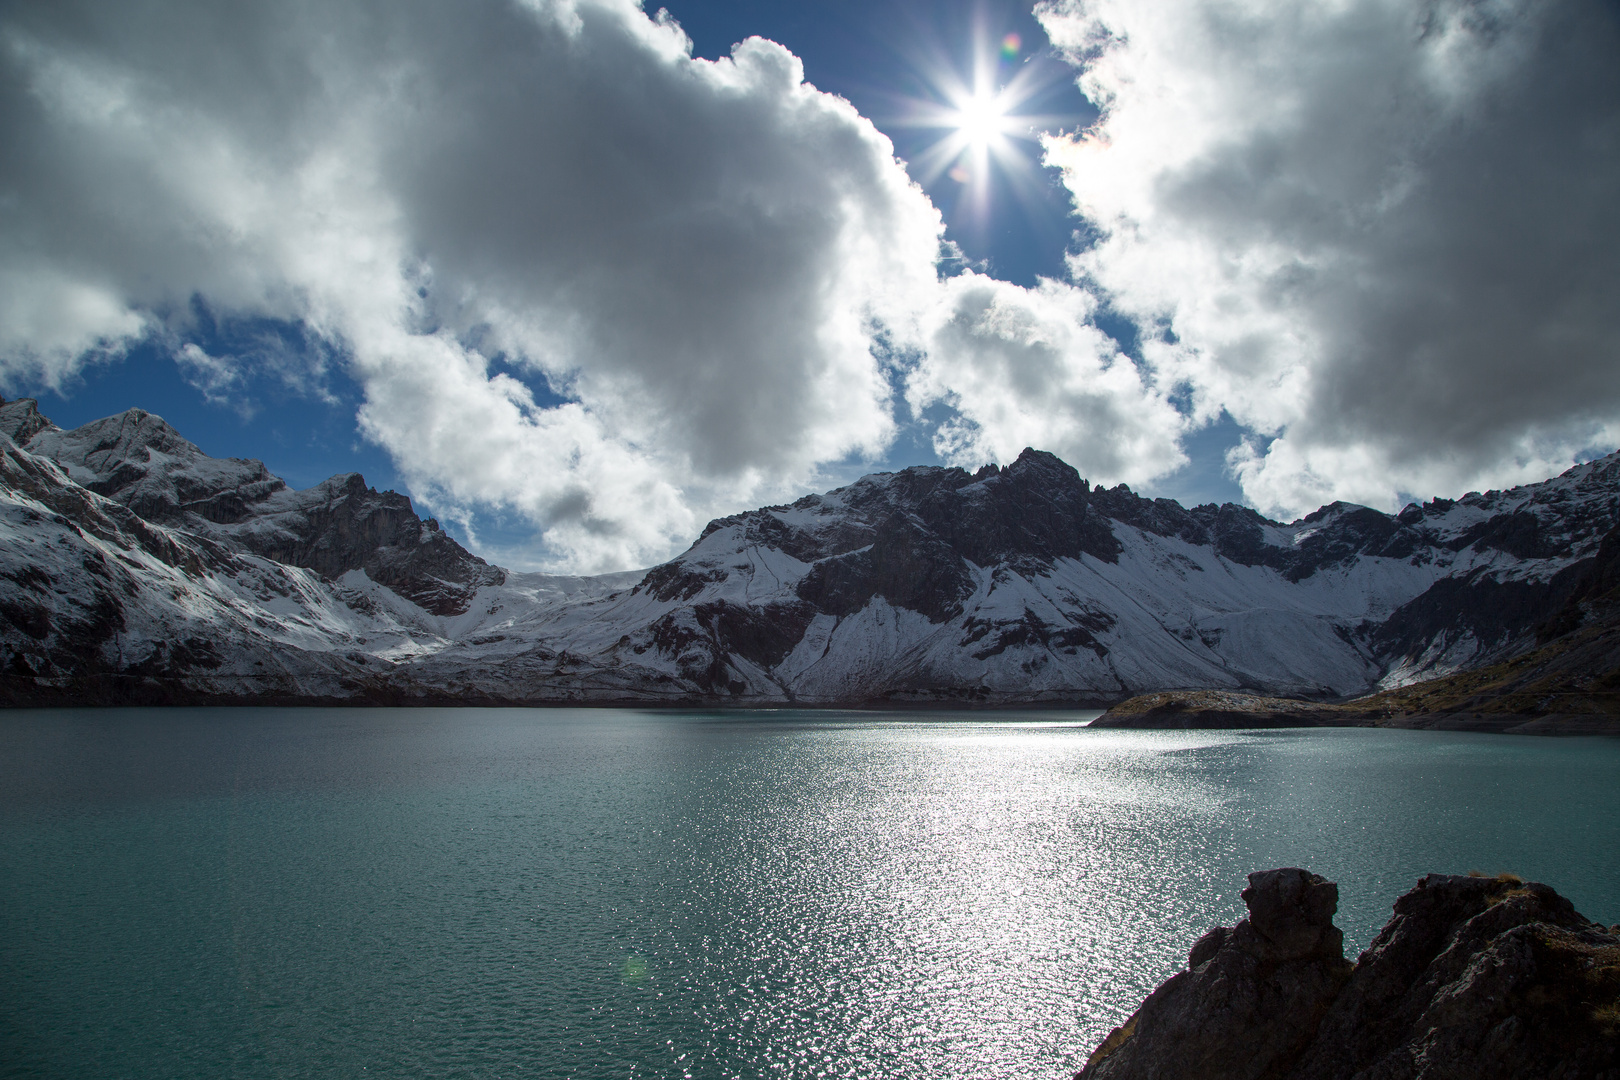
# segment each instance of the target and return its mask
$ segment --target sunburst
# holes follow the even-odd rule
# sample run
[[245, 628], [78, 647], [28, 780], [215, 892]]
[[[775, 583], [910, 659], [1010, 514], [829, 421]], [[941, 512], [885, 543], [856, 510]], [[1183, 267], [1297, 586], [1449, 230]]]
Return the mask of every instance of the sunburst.
[[971, 71], [966, 75], [942, 61], [919, 66], [931, 97], [907, 99], [892, 122], [899, 126], [939, 130], [944, 133], [909, 161], [910, 172], [919, 183], [930, 188], [946, 176], [957, 184], [982, 221], [988, 214], [997, 176], [1026, 206], [1038, 205], [1044, 196], [1036, 148], [1043, 134], [1059, 129], [1075, 117], [1025, 111], [1030, 104], [1050, 91], [1055, 81], [1051, 66], [1019, 62], [1022, 43], [1015, 33], [998, 40], [982, 34], [972, 56]]

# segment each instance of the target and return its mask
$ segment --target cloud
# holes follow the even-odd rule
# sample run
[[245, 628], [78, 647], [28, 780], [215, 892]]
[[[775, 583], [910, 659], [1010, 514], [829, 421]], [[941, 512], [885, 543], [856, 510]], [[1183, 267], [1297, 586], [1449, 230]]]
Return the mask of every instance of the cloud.
[[230, 356], [211, 356], [194, 343], [187, 342], [174, 352], [174, 358], [185, 380], [202, 394], [208, 403], [230, 407], [245, 419], [250, 419], [256, 410], [251, 402], [243, 394], [245, 380], [238, 362]]
[[1097, 303], [1090, 293], [1059, 282], [1043, 281], [1037, 289], [1027, 289], [970, 272], [948, 280], [928, 336], [926, 356], [910, 376], [908, 398], [916, 411], [944, 402], [957, 414], [940, 425], [934, 440], [939, 455], [964, 466], [1014, 459], [1025, 445], [1055, 452], [1095, 482], [1143, 484], [1174, 470], [1186, 461], [1177, 444], [1186, 422], [1092, 321]]
[[[75, 3], [10, 8], [0, 20], [0, 183], [0, 281], [28, 284], [5, 292], [3, 361], [11, 378], [68, 379], [90, 354], [155, 333], [177, 343], [197, 302], [233, 318], [299, 323], [339, 345], [366, 394], [360, 422], [431, 506], [518, 511], [543, 528], [540, 556], [561, 567], [590, 570], [648, 563], [690, 540], [698, 515], [802, 484], [827, 462], [882, 454], [896, 431], [890, 375], [872, 355], [875, 334], [909, 340], [936, 290], [941, 217], [894, 159], [891, 144], [848, 104], [805, 83], [799, 61], [781, 46], [751, 38], [718, 62], [695, 60], [679, 27], [624, 0], [535, 3]], [[230, 376], [194, 344], [176, 358], [210, 395], [223, 393]]]
[[[678, 25], [627, 0], [346, 1], [60, 0], [0, 12], [0, 383], [59, 385], [139, 339], [164, 344], [204, 394], [238, 400], [265, 380], [326, 398], [326, 366], [340, 362], [365, 390], [358, 421], [428, 508], [467, 523], [486, 513], [535, 523], [534, 563], [581, 571], [648, 565], [686, 544], [705, 518], [789, 495], [889, 449], [909, 410], [950, 461], [1008, 460], [1027, 444], [1055, 450], [1093, 480], [1149, 486], [1182, 464], [1181, 436], [1226, 411], [1253, 435], [1229, 459], [1249, 498], [1268, 512], [1296, 514], [1334, 497], [1373, 503], [1533, 479], [1620, 435], [1620, 74], [1613, 7], [1562, 0], [1344, 0], [1308, 6], [1250, 0], [1061, 0], [1040, 10], [1103, 116], [1087, 133], [1046, 142], [1098, 244], [1072, 257], [1073, 280], [1024, 289], [974, 273], [938, 277], [943, 223], [880, 133], [844, 100], [817, 90], [785, 47], [752, 38], [718, 61], [695, 60]], [[1096, 325], [1100, 303], [1139, 324], [1142, 349], [1128, 358]], [[199, 311], [243, 339], [198, 337]]]
[[49, 267], [28, 267], [20, 258], [12, 265], [0, 265], [0, 357], [0, 382], [8, 388], [36, 384], [54, 389], [99, 355], [118, 351], [119, 345], [147, 332], [150, 319], [129, 307], [118, 293], [95, 282], [60, 273]]
[[1082, 69], [1081, 85], [1104, 113], [1088, 133], [1048, 141], [1048, 156], [1103, 239], [1073, 260], [1075, 273], [1145, 329], [1144, 358], [1162, 385], [1184, 386], [1199, 418], [1225, 410], [1260, 436], [1231, 458], [1247, 497], [1270, 513], [1297, 514], [1335, 497], [1392, 507], [1403, 493], [1444, 493], [1544, 477], [1582, 450], [1620, 443], [1620, 124], [1620, 31], [1614, 6], [1567, 0], [1350, 0], [1311, 5], [1267, 0], [1058, 0], [1039, 9], [1047, 30]]

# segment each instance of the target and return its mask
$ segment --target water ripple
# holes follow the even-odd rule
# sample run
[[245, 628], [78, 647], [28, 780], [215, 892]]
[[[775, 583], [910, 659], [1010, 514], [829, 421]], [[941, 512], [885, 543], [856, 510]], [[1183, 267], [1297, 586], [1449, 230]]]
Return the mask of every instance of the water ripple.
[[1178, 967], [1199, 930], [1237, 917], [1243, 874], [1260, 866], [1303, 864], [1340, 880], [1349, 942], [1366, 943], [1396, 895], [1427, 870], [1508, 869], [1553, 881], [1592, 917], [1620, 920], [1620, 742], [1381, 732], [1095, 733], [1058, 714], [955, 718], [801, 714], [645, 715], [620, 711], [197, 711], [13, 714], [0, 721], [0, 1070], [1, 1075], [171, 1077], [352, 1076], [803, 1078], [1066, 1076], [1149, 989]]

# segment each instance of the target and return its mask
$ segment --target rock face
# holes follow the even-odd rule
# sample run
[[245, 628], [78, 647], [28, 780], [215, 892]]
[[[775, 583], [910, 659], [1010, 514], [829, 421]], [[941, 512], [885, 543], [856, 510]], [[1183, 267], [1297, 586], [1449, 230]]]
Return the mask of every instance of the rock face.
[[[1272, 522], [1246, 508], [1143, 499], [1123, 486], [1096, 490], [1054, 455], [1030, 449], [1002, 468], [919, 467], [868, 476], [837, 490], [712, 521], [688, 551], [649, 571], [585, 578], [510, 573], [474, 557], [395, 492], [375, 492], [353, 473], [295, 492], [256, 460], [211, 458], [158, 417], [136, 409], [64, 432], [26, 399], [0, 405], [0, 692], [12, 704], [94, 701], [371, 701], [1109, 705], [1143, 692], [1190, 689], [1324, 701], [1514, 659], [1561, 625], [1591, 634], [1601, 552], [1620, 511], [1620, 454], [1579, 466], [1542, 484], [1411, 506], [1396, 516], [1337, 502], [1293, 523]], [[1614, 653], [1613, 642], [1572, 655], [1565, 666]]]
[[1177, 1077], [1258, 1080], [1506, 1080], [1529, 1077], [1605, 1080], [1620, 1076], [1620, 934], [1588, 921], [1551, 888], [1505, 875], [1497, 878], [1430, 875], [1395, 903], [1394, 916], [1353, 967], [1341, 957], [1342, 936], [1330, 921], [1337, 903], [1337, 886], [1299, 868], [1254, 873], [1243, 895], [1251, 915], [1231, 929], [1213, 929], [1193, 946], [1187, 970], [1164, 983], [1095, 1052], [1076, 1080], [1144, 1080]]
[[1107, 1039], [1081, 1075], [1089, 1079], [1201, 1077], [1207, 1080], [1248, 1080], [1281, 1075], [1281, 1068], [1297, 1059], [1311, 1041], [1319, 1023], [1351, 973], [1342, 953], [1342, 934], [1331, 924], [1337, 903], [1337, 886], [1301, 869], [1281, 869], [1250, 875], [1250, 886], [1241, 893], [1251, 914], [1232, 928], [1213, 928], [1192, 947], [1188, 971], [1172, 978], [1153, 993], [1130, 1020]]

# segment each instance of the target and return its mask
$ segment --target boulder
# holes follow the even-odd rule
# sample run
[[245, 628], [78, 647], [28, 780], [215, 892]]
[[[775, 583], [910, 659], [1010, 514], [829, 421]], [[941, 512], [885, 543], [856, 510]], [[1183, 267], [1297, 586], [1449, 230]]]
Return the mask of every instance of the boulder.
[[1303, 870], [1293, 868], [1253, 874], [1242, 895], [1251, 913], [1235, 927], [1210, 930], [1192, 948], [1188, 969], [1165, 982], [1094, 1053], [1076, 1080], [1239, 1077], [1261, 1080], [1507, 1080], [1524, 1077], [1620, 1080], [1620, 931], [1588, 921], [1552, 888], [1505, 874], [1497, 877], [1429, 875], [1395, 903], [1394, 916], [1352, 968], [1341, 956], [1342, 934], [1330, 923], [1337, 903], [1337, 886]]
[[1342, 956], [1342, 933], [1331, 923], [1337, 904], [1337, 885], [1302, 869], [1288, 868], [1251, 874], [1243, 894], [1250, 916], [1230, 929], [1216, 928], [1199, 939], [1189, 955], [1189, 969], [1166, 982], [1096, 1051], [1080, 1076], [1090, 1080], [1201, 1078], [1205, 1080], [1251, 1080], [1278, 1075], [1306, 1050], [1321, 1020], [1349, 976], [1350, 966]]

